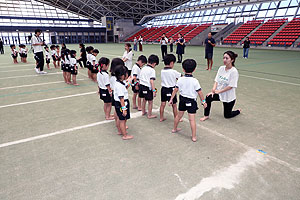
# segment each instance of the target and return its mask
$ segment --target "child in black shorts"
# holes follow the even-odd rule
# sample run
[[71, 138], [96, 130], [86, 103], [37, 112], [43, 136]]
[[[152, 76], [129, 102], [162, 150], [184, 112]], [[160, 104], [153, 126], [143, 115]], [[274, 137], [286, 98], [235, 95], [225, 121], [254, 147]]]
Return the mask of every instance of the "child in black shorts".
[[91, 72], [92, 76], [91, 76], [93, 81], [96, 82], [97, 82], [97, 74], [99, 71], [98, 67], [98, 63], [96, 59], [97, 55], [99, 54], [99, 50], [98, 49], [94, 49], [92, 52], [92, 55], [90, 59], [91, 59]]
[[[128, 88], [129, 84], [125, 82], [125, 81], [128, 76], [128, 72], [126, 67], [121, 65], [118, 65], [115, 69], [115, 73], [117, 80], [115, 84], [114, 95], [115, 105], [115, 109], [117, 116], [117, 120], [116, 120], [119, 133], [123, 134], [122, 139], [125, 140], [129, 140], [133, 138], [133, 136], [127, 134], [126, 127], [126, 121], [131, 118], [130, 117], [130, 107], [127, 88]], [[132, 77], [126, 81], [132, 82]]]
[[109, 113], [111, 113], [112, 103], [112, 90], [110, 86], [110, 79], [109, 75], [107, 71], [109, 67], [110, 60], [107, 58], [103, 57], [99, 59], [99, 61], [100, 71], [98, 72], [97, 77], [98, 86], [100, 98], [104, 103], [104, 107], [105, 119], [108, 120], [113, 120], [114, 118], [114, 116]]
[[[174, 65], [176, 61], [176, 57], [172, 54], [168, 54], [164, 56], [164, 62], [165, 66], [161, 71], [161, 87], [162, 85], [161, 92], [161, 97], [160, 116], [160, 122], [161, 122], [167, 119], [165, 118], [164, 117], [164, 111], [166, 104], [166, 102], [169, 102], [171, 97], [177, 81], [182, 75], [177, 71], [173, 69]], [[173, 99], [172, 105], [174, 118], [176, 117], [178, 113], [177, 108], [177, 99], [176, 95]]]
[[17, 59], [18, 55], [18, 51], [16, 50], [16, 46], [14, 44], [10, 45], [10, 47], [12, 52], [11, 56], [12, 55], [13, 60], [14, 64], [17, 64], [18, 63]]
[[180, 92], [179, 101], [179, 113], [176, 117], [174, 121], [174, 127], [172, 131], [174, 133], [180, 131], [181, 129], [177, 127], [180, 120], [183, 116], [185, 111], [189, 112], [188, 113], [191, 128], [192, 132], [192, 142], [196, 142], [197, 139], [196, 134], [196, 127], [195, 116], [197, 109], [198, 111], [197, 102], [197, 96], [199, 96], [203, 105], [205, 109], [207, 105], [205, 99], [201, 90], [201, 87], [198, 80], [195, 77], [194, 79], [192, 74], [195, 70], [197, 65], [195, 60], [191, 59], [186, 59], [182, 64], [185, 75], [184, 76], [179, 78], [176, 85], [175, 89], [173, 91], [169, 104], [172, 104], [175, 96], [178, 91]]
[[48, 70], [49, 68], [50, 70], [50, 65], [49, 67], [50, 62], [50, 58], [49, 47], [47, 46], [44, 47], [45, 51], [45, 58]]
[[52, 58], [53, 60], [53, 64], [56, 69], [57, 67], [57, 63], [56, 65], [57, 61], [57, 58], [58, 60], [57, 55], [56, 46], [54, 45], [52, 45], [50, 46]]
[[141, 105], [141, 99], [142, 98], [138, 97], [138, 107], [136, 104], [136, 97], [138, 96], [139, 90], [139, 80], [141, 68], [147, 63], [147, 59], [144, 55], [140, 55], [142, 56], [139, 56], [137, 61], [135, 65], [133, 66], [132, 71], [133, 80], [132, 84], [133, 98], [132, 97], [133, 103], [133, 109], [138, 109], [140, 111], [142, 110]]
[[87, 55], [87, 61], [88, 75], [89, 78], [92, 79], [92, 75], [91, 71], [92, 63], [91, 59], [92, 53], [94, 49], [92, 46], [88, 46], [86, 49]]
[[71, 72], [73, 85], [77, 86], [79, 85], [76, 80], [76, 77], [78, 73], [78, 69], [76, 56], [76, 52], [75, 50], [71, 50], [70, 53], [70, 70]]
[[58, 45], [56, 45], [56, 49], [57, 59], [57, 67], [59, 68], [61, 64], [61, 55], [60, 46]]
[[157, 55], [150, 55], [148, 59], [148, 64], [142, 68], [141, 72], [140, 73], [140, 81], [139, 96], [142, 100], [142, 115], [146, 115], [147, 114], [146, 109], [146, 101], [148, 101], [148, 116], [147, 116], [149, 119], [158, 117], [156, 115], [152, 115], [153, 102], [153, 98], [155, 97], [157, 92], [155, 88], [154, 82], [156, 78], [154, 67], [159, 64], [159, 59]]

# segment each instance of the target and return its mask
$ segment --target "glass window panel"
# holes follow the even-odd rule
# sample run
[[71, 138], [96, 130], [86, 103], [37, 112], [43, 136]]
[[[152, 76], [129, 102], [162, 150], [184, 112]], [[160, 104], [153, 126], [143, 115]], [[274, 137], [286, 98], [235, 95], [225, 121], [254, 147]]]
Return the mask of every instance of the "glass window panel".
[[237, 9], [237, 7], [231, 7], [230, 10], [231, 13], [236, 11]]
[[286, 10], [288, 9], [285, 8], [283, 9], [278, 9], [276, 15], [277, 16], [285, 16]]
[[276, 11], [277, 10], [268, 10], [267, 15], [266, 13], [266, 17], [273, 17]]
[[296, 12], [298, 8], [296, 7], [292, 8], [288, 8], [287, 13], [286, 11], [286, 15], [294, 15]]
[[270, 4], [270, 2], [266, 2], [268, 3], [262, 3], [261, 8], [262, 9], [268, 9]]
[[289, 6], [298, 6], [299, 3], [298, 0], [292, 0]]
[[264, 18], [266, 15], [267, 11], [259, 11], [259, 14], [258, 12], [257, 18]]
[[244, 9], [244, 11], [250, 11], [253, 6], [254, 5], [246, 5]]
[[277, 8], [278, 2], [271, 2], [269, 9], [276, 8]]
[[288, 7], [290, 0], [283, 0], [285, 1], [280, 1], [280, 3], [279, 8]]

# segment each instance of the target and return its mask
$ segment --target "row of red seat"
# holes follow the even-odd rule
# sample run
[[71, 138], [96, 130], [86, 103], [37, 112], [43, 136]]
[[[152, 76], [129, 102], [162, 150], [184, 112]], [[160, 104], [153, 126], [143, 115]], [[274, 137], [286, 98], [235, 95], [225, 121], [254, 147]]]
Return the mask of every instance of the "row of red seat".
[[274, 45], [287, 46], [291, 46], [300, 36], [300, 18], [295, 18], [291, 21], [267, 44], [270, 45]]

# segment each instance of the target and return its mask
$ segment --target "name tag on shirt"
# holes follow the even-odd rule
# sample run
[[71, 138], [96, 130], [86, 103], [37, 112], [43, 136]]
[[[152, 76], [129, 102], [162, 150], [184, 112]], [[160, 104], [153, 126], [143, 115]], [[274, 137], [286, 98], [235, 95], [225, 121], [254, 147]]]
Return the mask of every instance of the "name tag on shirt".
[[173, 95], [171, 94], [167, 94], [168, 97], [171, 97]]
[[192, 103], [186, 103], [187, 108], [188, 107], [192, 106]]
[[102, 94], [102, 96], [106, 96], [106, 94]]
[[147, 91], [143, 91], [143, 94], [147, 94]]

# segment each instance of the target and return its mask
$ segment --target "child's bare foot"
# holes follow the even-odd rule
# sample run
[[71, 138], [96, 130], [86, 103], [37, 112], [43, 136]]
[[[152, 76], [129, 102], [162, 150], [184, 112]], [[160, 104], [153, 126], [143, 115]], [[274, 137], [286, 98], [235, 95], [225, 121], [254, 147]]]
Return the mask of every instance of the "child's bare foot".
[[210, 118], [207, 116], [205, 116], [201, 118], [200, 117], [200, 121], [204, 121]]
[[149, 119], [157, 118], [157, 115], [149, 115], [147, 116], [148, 118]]
[[104, 119], [109, 120], [114, 120], [115, 119], [114, 116], [109, 116], [111, 117], [107, 117]]
[[177, 128], [176, 130], [174, 129], [173, 128], [172, 133], [174, 133], [178, 132], [182, 130], [181, 128]]
[[138, 111], [142, 111], [142, 108], [138, 108]]
[[75, 86], [79, 86], [79, 84], [75, 83], [72, 84]]
[[195, 142], [197, 141], [197, 138], [196, 137], [192, 137], [192, 141]]
[[144, 112], [143, 114], [142, 112], [142, 116], [146, 115], [147, 113], [148, 112]]
[[162, 122], [166, 120], [166, 118], [160, 118], [160, 122]]
[[117, 135], [122, 135], [122, 133], [118, 132]]
[[133, 136], [129, 135], [125, 135], [127, 136], [123, 136], [122, 139], [124, 140], [128, 140], [133, 139]]

